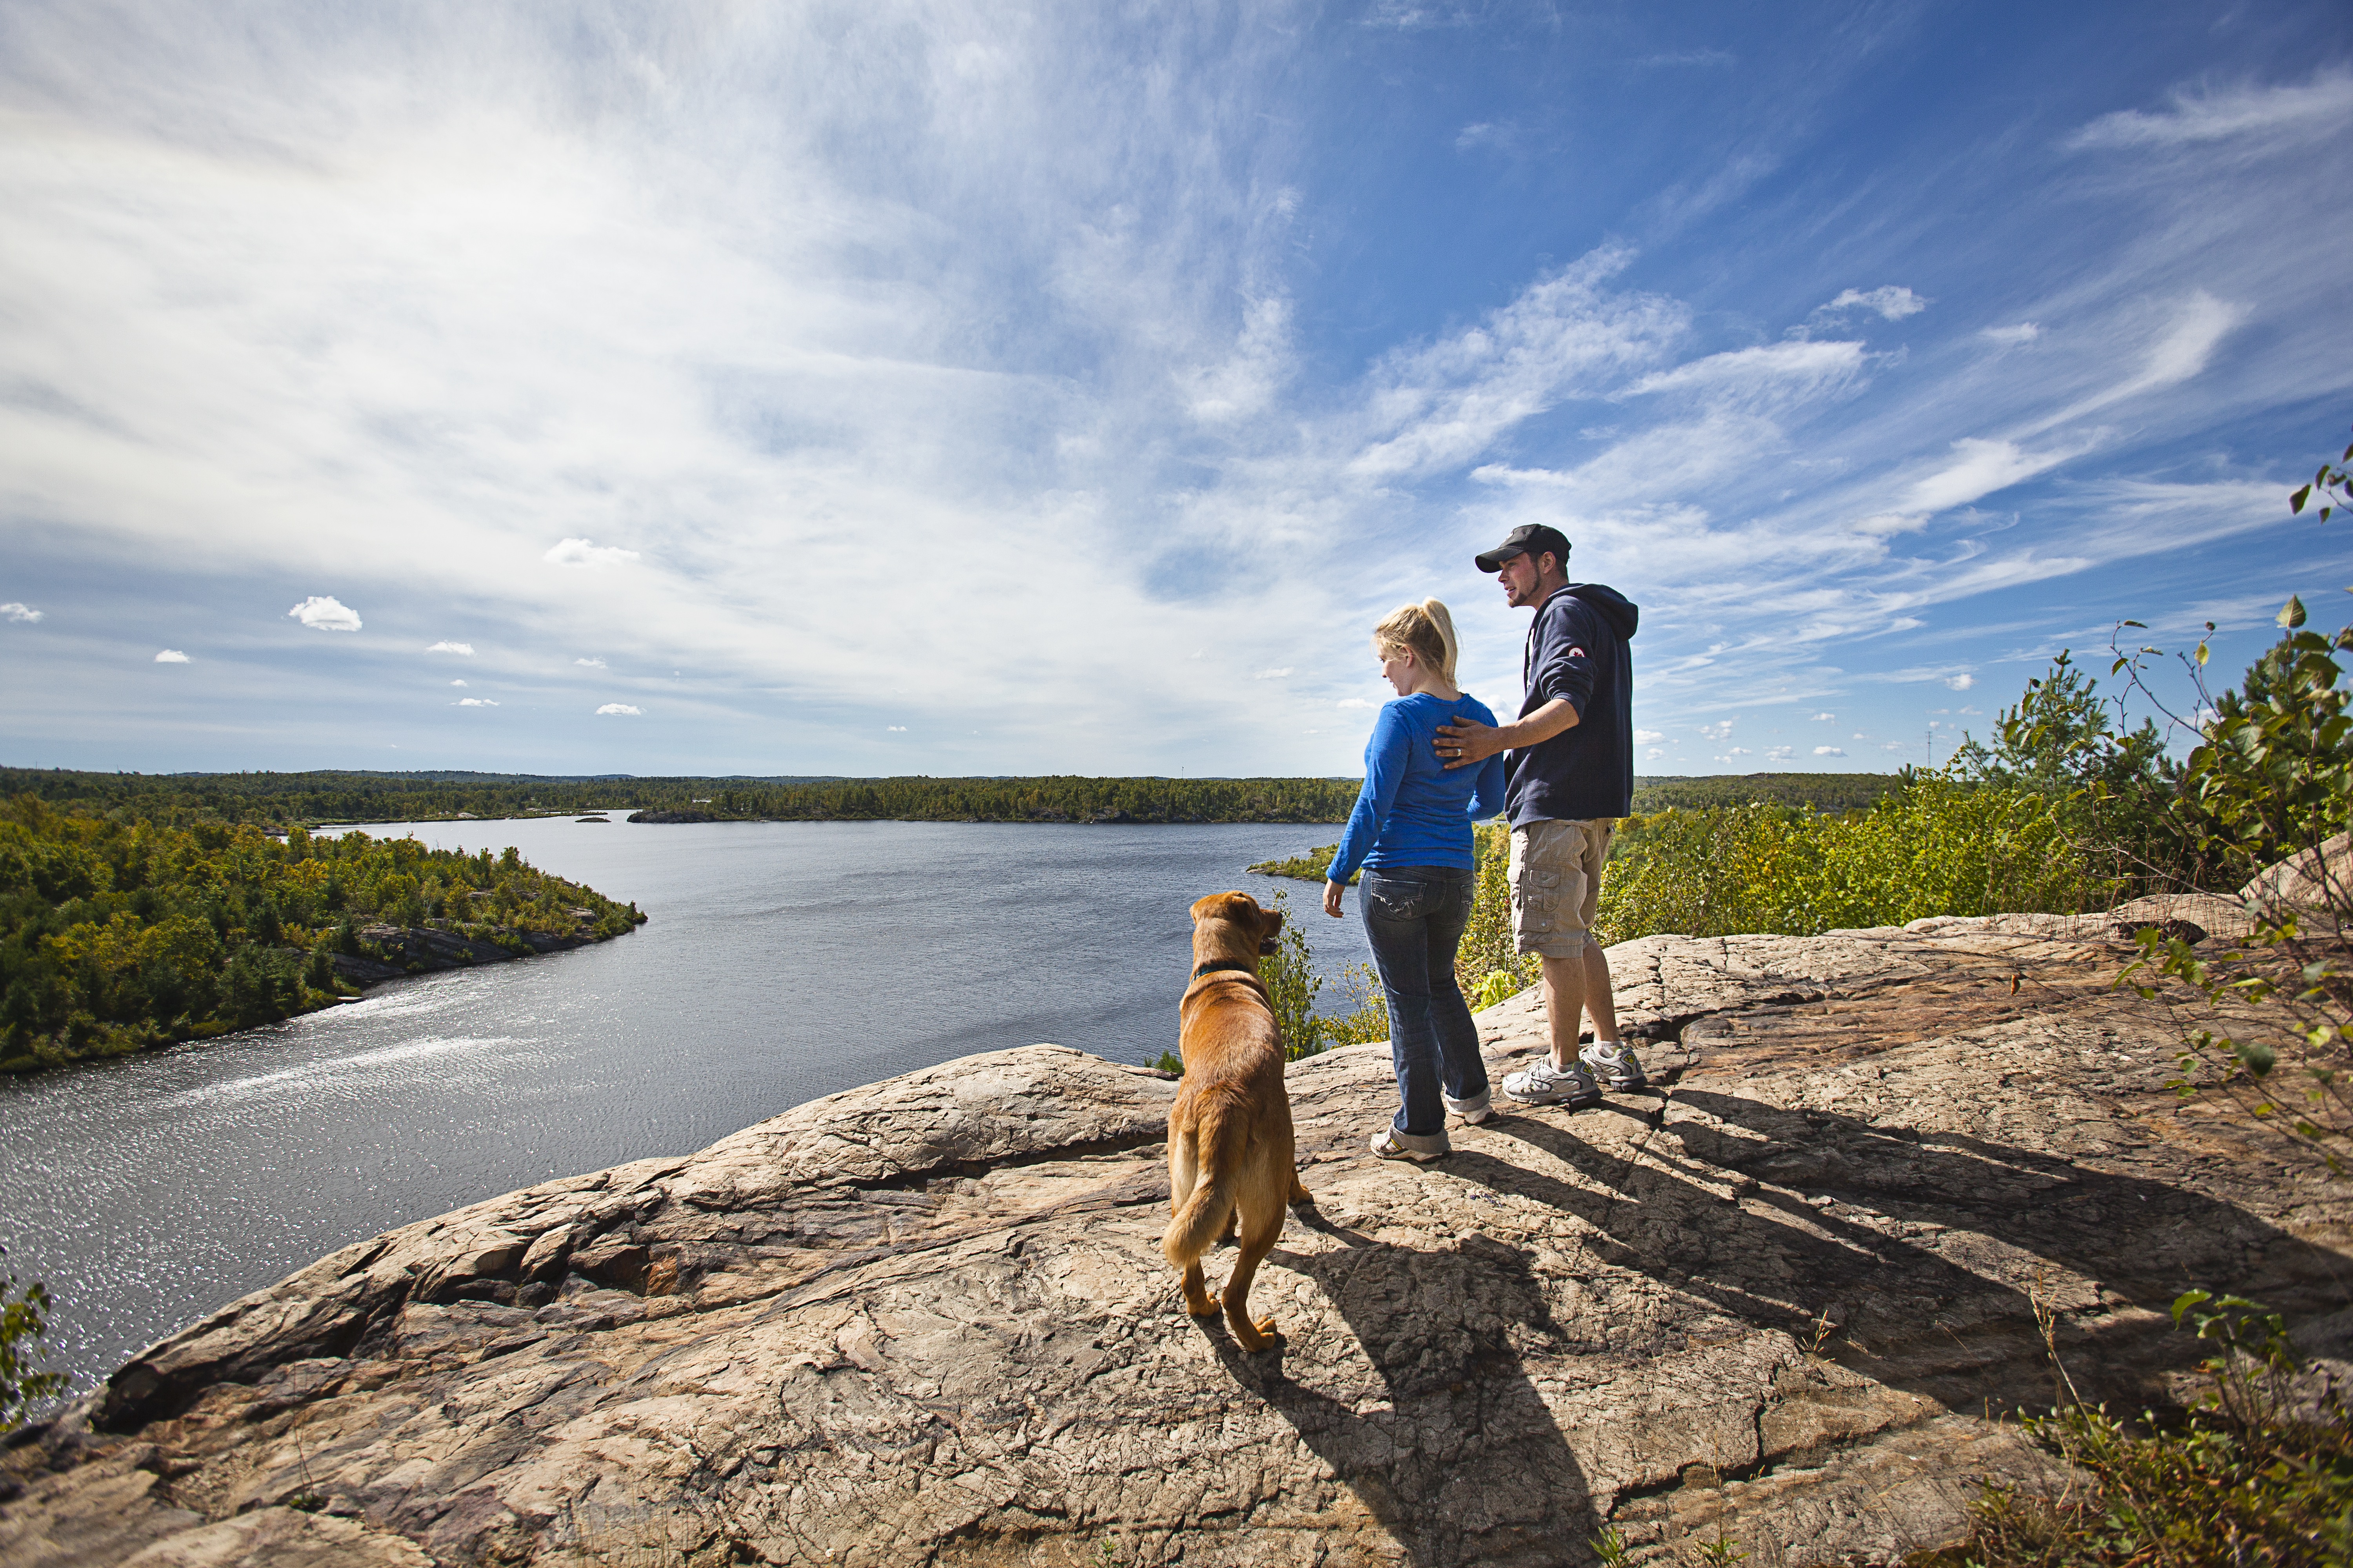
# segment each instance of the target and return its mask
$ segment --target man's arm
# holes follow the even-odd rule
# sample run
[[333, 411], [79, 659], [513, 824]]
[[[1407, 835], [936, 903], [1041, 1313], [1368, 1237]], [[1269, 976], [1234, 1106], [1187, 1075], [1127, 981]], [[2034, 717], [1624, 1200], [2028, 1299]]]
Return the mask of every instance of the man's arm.
[[1499, 752], [1529, 748], [1576, 726], [1581, 719], [1577, 708], [1566, 699], [1555, 698], [1529, 715], [1500, 726], [1489, 727], [1465, 718], [1438, 728], [1435, 738], [1436, 750], [1447, 771], [1475, 765]]

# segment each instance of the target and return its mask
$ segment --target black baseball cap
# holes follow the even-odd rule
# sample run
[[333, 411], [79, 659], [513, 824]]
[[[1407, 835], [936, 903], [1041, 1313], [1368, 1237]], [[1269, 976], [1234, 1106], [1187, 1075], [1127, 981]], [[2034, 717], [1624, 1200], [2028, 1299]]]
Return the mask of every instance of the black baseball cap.
[[1512, 530], [1503, 543], [1475, 557], [1475, 563], [1481, 572], [1491, 574], [1498, 572], [1504, 563], [1521, 554], [1538, 555], [1548, 552], [1554, 553], [1562, 569], [1566, 569], [1571, 547], [1566, 537], [1554, 528], [1542, 524], [1524, 524]]

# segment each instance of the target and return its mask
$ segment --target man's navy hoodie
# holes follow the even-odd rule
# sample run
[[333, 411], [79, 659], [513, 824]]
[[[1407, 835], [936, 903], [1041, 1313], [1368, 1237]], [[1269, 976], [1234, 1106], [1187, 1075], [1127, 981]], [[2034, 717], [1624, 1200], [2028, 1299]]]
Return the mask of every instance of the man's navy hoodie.
[[1580, 716], [1578, 723], [1532, 747], [1508, 752], [1506, 797], [1508, 820], [1515, 827], [1533, 821], [1623, 817], [1630, 813], [1633, 778], [1629, 640], [1638, 627], [1639, 609], [1611, 587], [1584, 583], [1556, 589], [1535, 611], [1524, 654], [1522, 719], [1556, 699], [1566, 699]]

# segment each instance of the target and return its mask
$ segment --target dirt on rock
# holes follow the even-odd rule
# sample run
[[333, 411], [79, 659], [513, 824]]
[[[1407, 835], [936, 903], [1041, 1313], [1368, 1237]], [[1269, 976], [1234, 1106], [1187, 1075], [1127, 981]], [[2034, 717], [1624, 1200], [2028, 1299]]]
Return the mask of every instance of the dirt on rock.
[[[1948, 920], [1819, 937], [1649, 938], [1611, 950], [1620, 1010], [1655, 1084], [1588, 1110], [1512, 1108], [1426, 1167], [1372, 1160], [1364, 1145], [1396, 1103], [1386, 1047], [1354, 1047], [1294, 1064], [1289, 1080], [1311, 1209], [1296, 1210], [1252, 1297], [1282, 1337], [1259, 1356], [1184, 1314], [1160, 1250], [1168, 1078], [1050, 1045], [976, 1056], [798, 1108], [681, 1159], [643, 1162], [507, 1195], [352, 1247], [164, 1342], [5, 1458], [0, 1558], [9, 1564], [845, 1563], [1588, 1563], [1605, 1527], [1646, 1561], [1729, 1539], [1755, 1563], [1888, 1560], [1956, 1536], [1980, 1478], [2057, 1479], [2010, 1417], [2053, 1398], [2037, 1302], [2084, 1396], [2130, 1407], [2176, 1397], [2195, 1354], [2167, 1307], [2193, 1283], [2253, 1295], [2306, 1324], [2309, 1348], [2339, 1354], [2353, 1271], [2353, 1204], [2218, 1104], [2173, 1095], [2178, 1019], [2111, 983], [2136, 949], [2113, 932], [2174, 918], [2224, 931], [2232, 908]], [[1531, 994], [1478, 1015], [1493, 1072], [1541, 1048], [1543, 1014]]]

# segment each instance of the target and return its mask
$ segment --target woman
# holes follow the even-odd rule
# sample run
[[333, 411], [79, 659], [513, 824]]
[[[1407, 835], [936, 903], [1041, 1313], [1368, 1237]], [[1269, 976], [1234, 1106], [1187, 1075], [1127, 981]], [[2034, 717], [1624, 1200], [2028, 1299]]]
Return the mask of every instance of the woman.
[[1381, 709], [1365, 754], [1366, 779], [1330, 868], [1323, 904], [1327, 914], [1340, 919], [1346, 881], [1362, 866], [1361, 893], [1367, 931], [1388, 1005], [1400, 1109], [1389, 1127], [1372, 1137], [1371, 1151], [1381, 1158], [1427, 1161], [1448, 1153], [1447, 1111], [1474, 1124], [1492, 1119], [1489, 1085], [1474, 1025], [1454, 975], [1455, 952], [1472, 909], [1474, 873], [1472, 822], [1504, 809], [1504, 771], [1500, 753], [1475, 769], [1445, 770], [1435, 753], [1436, 728], [1461, 717], [1492, 725], [1491, 710], [1455, 687], [1457, 642], [1446, 605], [1431, 598], [1393, 612], [1374, 629], [1374, 648], [1385, 678], [1399, 696]]

